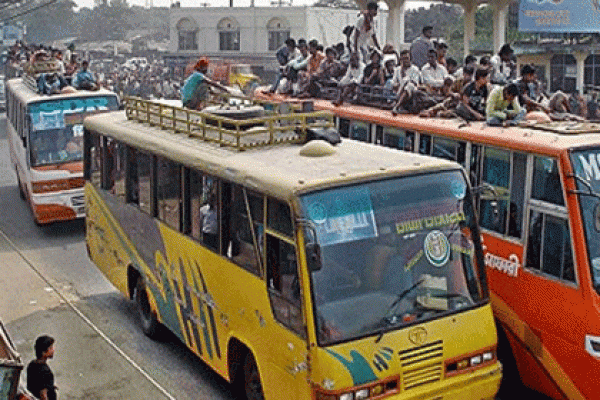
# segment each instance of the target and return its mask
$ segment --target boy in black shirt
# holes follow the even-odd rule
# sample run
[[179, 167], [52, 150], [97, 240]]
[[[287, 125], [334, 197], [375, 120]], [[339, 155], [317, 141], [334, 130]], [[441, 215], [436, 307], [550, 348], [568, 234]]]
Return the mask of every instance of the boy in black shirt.
[[54, 354], [54, 344], [55, 340], [49, 336], [44, 335], [37, 338], [35, 344], [36, 360], [31, 361], [27, 368], [27, 388], [37, 399], [44, 400], [57, 400], [56, 388], [54, 385], [54, 376], [50, 368], [47, 363], [47, 360], [52, 358]]
[[489, 94], [488, 79], [489, 73], [488, 69], [478, 68], [475, 73], [474, 80], [465, 86], [462, 93], [461, 101], [456, 109], [456, 113], [461, 117], [468, 121], [486, 121], [485, 115], [486, 101]]

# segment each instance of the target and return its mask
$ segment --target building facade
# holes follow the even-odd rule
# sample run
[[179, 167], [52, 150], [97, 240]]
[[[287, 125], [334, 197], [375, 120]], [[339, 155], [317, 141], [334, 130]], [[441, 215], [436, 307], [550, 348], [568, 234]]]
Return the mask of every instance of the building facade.
[[[359, 10], [308, 6], [283, 6], [279, 7], [219, 7], [171, 8], [169, 57], [171, 62], [188, 62], [202, 55], [214, 59], [247, 64], [274, 72], [277, 68], [275, 52], [285, 41], [288, 37], [294, 38], [316, 39], [326, 47], [346, 40], [341, 30], [346, 26], [355, 24]], [[381, 11], [375, 20], [376, 33], [380, 43], [385, 43], [387, 11]]]

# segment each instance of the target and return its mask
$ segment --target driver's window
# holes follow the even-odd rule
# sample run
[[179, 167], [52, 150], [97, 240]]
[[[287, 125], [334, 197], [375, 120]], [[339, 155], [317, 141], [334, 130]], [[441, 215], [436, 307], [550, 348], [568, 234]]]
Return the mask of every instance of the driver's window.
[[266, 244], [267, 282], [269, 295], [275, 319], [299, 335], [305, 338], [305, 332], [303, 324], [300, 283], [298, 272], [295, 246], [282, 239], [278, 238], [267, 233], [266, 238]]
[[306, 337], [302, 313], [301, 292], [300, 278], [298, 272], [297, 255], [293, 237], [293, 226], [290, 209], [286, 203], [270, 198], [267, 203], [267, 228], [265, 236], [266, 262], [267, 286], [273, 312], [275, 319], [288, 328], [302, 337]]

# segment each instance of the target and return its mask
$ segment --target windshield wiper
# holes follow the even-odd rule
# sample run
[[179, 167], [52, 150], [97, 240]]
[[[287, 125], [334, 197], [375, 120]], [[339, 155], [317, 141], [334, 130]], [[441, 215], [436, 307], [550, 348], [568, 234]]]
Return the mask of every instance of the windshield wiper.
[[567, 175], [568, 178], [572, 178], [584, 185], [586, 187], [587, 191], [579, 190], [570, 190], [569, 193], [574, 194], [594, 197], [598, 199], [600, 199], [600, 194], [596, 193], [593, 189], [590, 183], [585, 180], [582, 178], [574, 174], [570, 174], [572, 175]]
[[[416, 282], [410, 287], [398, 294], [396, 298], [388, 308], [384, 316], [380, 321], [387, 323], [387, 325], [396, 323], [395, 317], [393, 320], [389, 320], [391, 316], [390, 315], [394, 309], [396, 305], [400, 303], [405, 297], [415, 289], [421, 285], [421, 284], [427, 279], [423, 277]], [[376, 338], [375, 343], [378, 343], [382, 338], [385, 331], [383, 327], [379, 333], [378, 337]]]

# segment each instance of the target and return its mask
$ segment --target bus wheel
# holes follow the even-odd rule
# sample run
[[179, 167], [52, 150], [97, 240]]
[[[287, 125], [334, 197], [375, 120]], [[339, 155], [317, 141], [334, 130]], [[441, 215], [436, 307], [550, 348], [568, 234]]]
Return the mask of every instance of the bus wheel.
[[157, 338], [160, 326], [160, 324], [152, 310], [147, 294], [145, 285], [142, 278], [139, 278], [135, 287], [134, 298], [137, 304], [141, 323], [142, 330], [145, 335], [153, 339]]
[[264, 396], [259, 371], [253, 356], [251, 352], [248, 352], [245, 358], [243, 368], [244, 388], [244, 392], [247, 400], [264, 400]]

